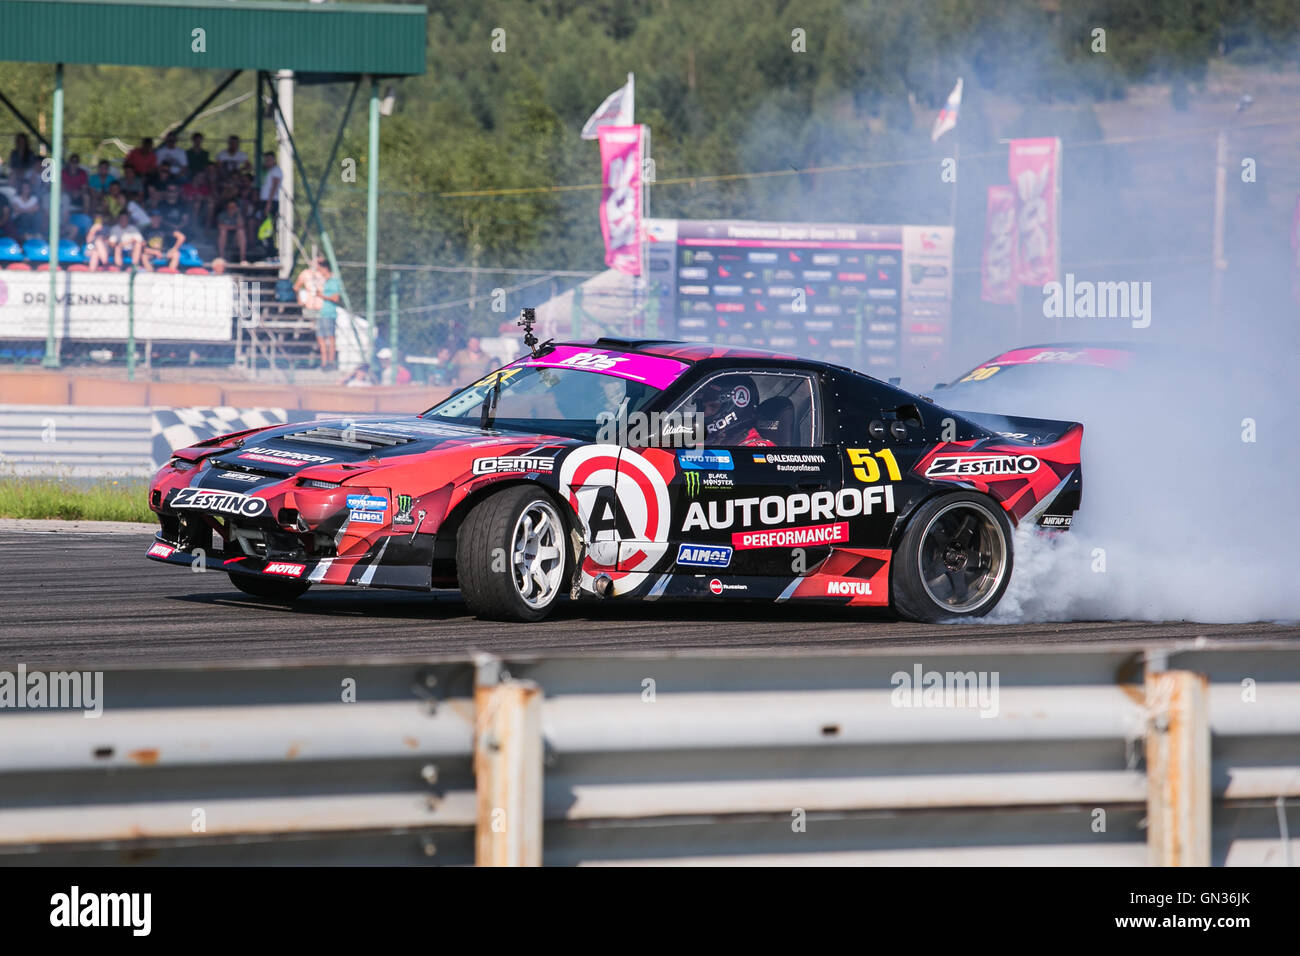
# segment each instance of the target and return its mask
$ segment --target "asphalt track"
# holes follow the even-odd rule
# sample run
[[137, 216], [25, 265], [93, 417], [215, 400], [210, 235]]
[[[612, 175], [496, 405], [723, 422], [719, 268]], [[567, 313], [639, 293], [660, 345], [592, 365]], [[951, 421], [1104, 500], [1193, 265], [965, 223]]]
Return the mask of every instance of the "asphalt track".
[[1059, 623], [922, 625], [899, 622], [883, 612], [786, 605], [588, 602], [566, 604], [541, 625], [510, 625], [480, 621], [469, 615], [456, 592], [416, 593], [319, 587], [289, 606], [263, 602], [239, 593], [222, 572], [195, 573], [150, 562], [143, 555], [152, 538], [148, 532], [18, 531], [0, 528], [0, 665], [22, 661], [30, 667], [125, 666], [180, 662], [219, 663], [274, 658], [339, 658], [378, 655], [446, 655], [476, 651], [516, 653], [754, 648], [940, 647], [1076, 645], [1082, 643], [1164, 644], [1204, 637], [1211, 640], [1276, 640], [1300, 643], [1300, 623], [1209, 624], [1098, 621]]

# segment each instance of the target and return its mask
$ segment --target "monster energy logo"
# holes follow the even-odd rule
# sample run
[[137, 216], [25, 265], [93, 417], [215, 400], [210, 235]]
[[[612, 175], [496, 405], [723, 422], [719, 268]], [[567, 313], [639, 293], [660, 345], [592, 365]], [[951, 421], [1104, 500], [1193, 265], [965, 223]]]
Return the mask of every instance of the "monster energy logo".
[[408, 494], [395, 494], [396, 512], [393, 519], [393, 524], [413, 524], [414, 522], [410, 512], [413, 504], [413, 498]]
[[701, 480], [700, 472], [694, 471], [688, 471], [683, 474], [685, 488], [688, 496], [693, 498], [698, 496], [700, 492]]

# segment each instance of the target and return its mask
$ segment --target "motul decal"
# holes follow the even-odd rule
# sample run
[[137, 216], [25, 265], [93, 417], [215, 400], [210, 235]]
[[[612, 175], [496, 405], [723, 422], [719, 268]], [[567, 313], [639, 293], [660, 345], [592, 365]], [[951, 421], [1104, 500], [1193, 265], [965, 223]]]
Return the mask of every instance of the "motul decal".
[[174, 552], [176, 548], [160, 543], [155, 543], [147, 550], [147, 555], [162, 558], [169, 558]]
[[299, 577], [306, 571], [306, 566], [302, 564], [278, 562], [273, 562], [268, 564], [262, 569], [264, 573], [292, 577]]

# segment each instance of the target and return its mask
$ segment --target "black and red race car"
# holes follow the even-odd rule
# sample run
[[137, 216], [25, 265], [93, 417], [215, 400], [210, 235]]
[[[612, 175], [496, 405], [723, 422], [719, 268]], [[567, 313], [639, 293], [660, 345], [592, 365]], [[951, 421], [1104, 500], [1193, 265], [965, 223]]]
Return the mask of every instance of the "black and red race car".
[[412, 589], [459, 588], [471, 611], [490, 619], [541, 620], [564, 594], [599, 598], [800, 601], [891, 607], [904, 618], [928, 621], [985, 614], [999, 602], [1013, 570], [1013, 526], [1067, 529], [1081, 497], [1080, 423], [998, 416], [993, 426], [844, 367], [770, 352], [652, 340], [599, 339], [593, 343], [544, 344], [419, 415], [379, 420], [299, 423], [230, 434], [178, 451], [150, 484], [150, 504], [162, 524], [148, 557], [188, 567], [201, 549], [206, 566], [226, 571], [239, 590], [270, 599], [294, 599], [316, 584]]

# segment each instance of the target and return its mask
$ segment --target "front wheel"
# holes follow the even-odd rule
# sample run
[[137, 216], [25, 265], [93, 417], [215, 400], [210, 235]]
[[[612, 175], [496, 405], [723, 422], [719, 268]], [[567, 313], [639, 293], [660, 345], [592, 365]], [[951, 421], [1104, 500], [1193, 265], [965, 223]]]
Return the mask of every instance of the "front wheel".
[[457, 533], [456, 562], [460, 590], [469, 609], [479, 617], [507, 621], [531, 622], [543, 619], [562, 595], [569, 565], [566, 525], [552, 498], [542, 489], [517, 485], [487, 497], [472, 509]]
[[985, 496], [969, 492], [960, 492], [933, 499], [915, 513], [895, 554], [891, 588], [895, 608], [901, 616], [915, 621], [936, 622], [951, 618], [983, 616], [996, 606], [1009, 584], [1013, 565], [1010, 524], [1002, 508]]
[[231, 572], [227, 572], [233, 585], [244, 593], [261, 598], [282, 601], [290, 601], [299, 597], [311, 587], [310, 582], [295, 580], [278, 580]]

